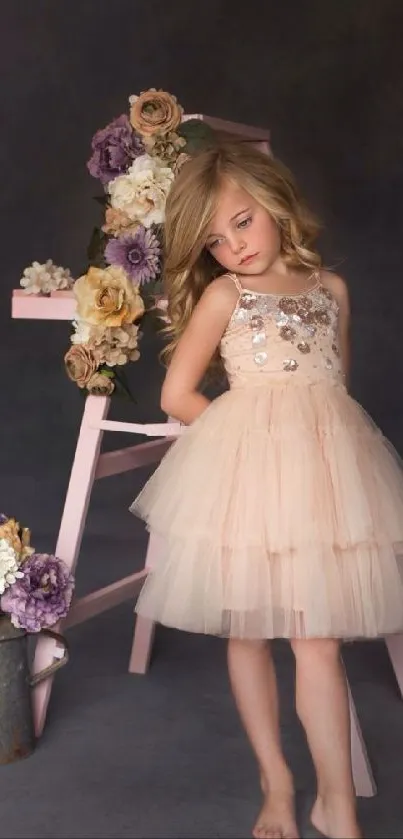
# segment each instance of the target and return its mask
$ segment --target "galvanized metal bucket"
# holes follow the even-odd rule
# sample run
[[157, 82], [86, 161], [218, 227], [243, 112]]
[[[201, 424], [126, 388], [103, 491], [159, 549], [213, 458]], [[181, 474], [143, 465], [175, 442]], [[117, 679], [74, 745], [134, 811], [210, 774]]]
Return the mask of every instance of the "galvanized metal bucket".
[[32, 709], [31, 688], [53, 674], [68, 661], [68, 647], [64, 637], [50, 629], [42, 629], [37, 635], [45, 635], [54, 639], [64, 648], [63, 657], [35, 675], [31, 676], [29, 665], [28, 648], [28, 632], [14, 627], [7, 615], [1, 615], [0, 620], [0, 764], [7, 764], [29, 755], [34, 750], [36, 741]]

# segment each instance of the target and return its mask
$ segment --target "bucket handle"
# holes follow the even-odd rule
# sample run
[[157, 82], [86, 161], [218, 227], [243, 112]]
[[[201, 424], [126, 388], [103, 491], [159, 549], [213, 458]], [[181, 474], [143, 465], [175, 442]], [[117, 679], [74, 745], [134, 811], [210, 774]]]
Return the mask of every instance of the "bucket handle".
[[64, 651], [62, 657], [56, 660], [46, 667], [37, 673], [33, 674], [29, 679], [29, 683], [30, 687], [34, 687], [40, 683], [45, 679], [51, 677], [54, 673], [68, 662], [69, 658], [69, 648], [66, 639], [60, 633], [48, 628], [44, 628], [38, 633], [48, 637], [55, 641], [63, 647]]

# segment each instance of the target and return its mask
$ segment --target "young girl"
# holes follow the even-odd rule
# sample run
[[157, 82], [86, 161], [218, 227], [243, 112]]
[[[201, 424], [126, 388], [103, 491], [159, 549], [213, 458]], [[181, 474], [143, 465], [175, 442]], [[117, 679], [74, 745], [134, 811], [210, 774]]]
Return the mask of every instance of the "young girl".
[[[345, 677], [340, 657], [340, 640], [380, 636], [403, 630], [403, 588], [399, 552], [403, 553], [403, 477], [395, 455], [378, 430], [347, 392], [349, 361], [349, 297], [344, 280], [323, 269], [315, 245], [317, 226], [298, 194], [291, 175], [281, 164], [248, 145], [222, 145], [185, 163], [170, 192], [166, 210], [166, 250], [165, 273], [170, 341], [164, 353], [169, 364], [162, 392], [161, 408], [187, 426], [130, 508], [165, 539], [166, 554], [147, 579], [137, 605], [137, 612], [173, 628], [228, 637], [228, 669], [234, 696], [260, 770], [263, 804], [252, 836], [297, 838], [292, 777], [281, 750], [276, 680], [268, 639], [289, 638], [296, 658], [296, 702], [317, 773], [317, 795], [311, 814], [310, 835], [355, 839], [362, 836], [357, 821], [350, 752], [349, 709]], [[199, 387], [207, 371], [224, 367], [230, 388], [211, 403]]]

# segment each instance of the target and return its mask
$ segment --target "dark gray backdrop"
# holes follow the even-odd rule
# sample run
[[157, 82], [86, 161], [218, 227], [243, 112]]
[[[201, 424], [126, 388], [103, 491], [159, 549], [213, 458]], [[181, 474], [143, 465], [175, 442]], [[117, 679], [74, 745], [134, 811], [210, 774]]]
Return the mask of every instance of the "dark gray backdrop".
[[[0, 507], [32, 526], [36, 548], [53, 550], [83, 405], [79, 392], [64, 376], [62, 359], [70, 335], [69, 324], [10, 320], [10, 296], [27, 264], [51, 258], [77, 275], [85, 263], [85, 253], [92, 226], [100, 219], [93, 197], [100, 190], [85, 168], [93, 132], [127, 109], [127, 97], [154, 85], [175, 93], [187, 112], [199, 112], [271, 128], [273, 151], [293, 169], [312, 207], [324, 220], [322, 244], [326, 264], [335, 267], [349, 282], [353, 311], [353, 392], [403, 454], [402, 340], [403, 78], [403, 3], [397, 0], [254, 0], [238, 4], [224, 0], [113, 0], [2, 0], [0, 57], [2, 285], [0, 319], [3, 359], [1, 386]], [[71, 717], [117, 689], [129, 691], [126, 703], [150, 701], [146, 686], [126, 675], [132, 620], [130, 604], [72, 633], [73, 663], [58, 677], [51, 715], [55, 754]], [[140, 564], [145, 541], [142, 527], [126, 511], [146, 472], [109, 479], [95, 488], [78, 573], [78, 589], [86, 590]], [[137, 408], [115, 403], [113, 416], [143, 420], [160, 418], [158, 399], [162, 372], [157, 361], [157, 343], [152, 335], [146, 335], [142, 360], [130, 368], [130, 379], [138, 400]], [[399, 703], [384, 653], [376, 643], [355, 654], [357, 688], [370, 740], [380, 707], [370, 704], [365, 680], [388, 685], [394, 702]], [[204, 651], [207, 678], [213, 642], [161, 632], [162, 651], [177, 663], [176, 680], [193, 649]], [[176, 821], [136, 834], [120, 825], [120, 833], [105, 833], [103, 813], [97, 826], [102, 835], [179, 835]], [[42, 835], [43, 820], [24, 829], [13, 810], [6, 835]], [[386, 743], [396, 746], [396, 730], [385, 730], [373, 748], [381, 749], [385, 766]], [[69, 836], [93, 835], [71, 816]], [[106, 448], [133, 440], [109, 435]], [[401, 707], [397, 704], [387, 711], [402, 725]], [[43, 777], [48, 782], [49, 763], [44, 760]], [[107, 659], [99, 660], [99, 638]], [[191, 809], [185, 833], [194, 822]], [[172, 710], [178, 695], [171, 693]]]
[[[158, 85], [176, 94], [184, 108], [271, 128], [273, 151], [292, 167], [314, 209], [324, 220], [323, 250], [327, 264], [335, 266], [349, 281], [354, 309], [354, 392], [402, 449], [400, 378], [402, 351], [399, 341], [401, 317], [401, 242], [403, 158], [402, 49], [403, 5], [397, 0], [284, 0], [280, 3], [252, 1], [238, 6], [226, 0], [205, 0], [200, 4], [183, 0], [105, 1], [4, 0], [1, 9], [2, 43], [0, 54], [1, 77], [2, 241], [2, 333], [11, 379], [3, 419], [6, 423], [1, 470], [15, 472], [14, 447], [31, 460], [37, 474], [67, 455], [82, 407], [59, 365], [68, 336], [67, 324], [11, 323], [9, 313], [10, 290], [18, 284], [23, 268], [34, 259], [45, 261], [48, 257], [78, 273], [85, 262], [85, 251], [92, 226], [100, 217], [92, 198], [99, 186], [85, 168], [93, 132], [126, 109], [128, 94]], [[142, 392], [139, 413], [150, 413], [147, 393]], [[39, 439], [44, 439], [52, 460], [44, 464]], [[131, 371], [140, 387], [145, 367]], [[44, 398], [42, 412], [38, 411], [40, 393]], [[62, 423], [58, 434], [54, 416]], [[146, 364], [148, 377], [155, 370]]]

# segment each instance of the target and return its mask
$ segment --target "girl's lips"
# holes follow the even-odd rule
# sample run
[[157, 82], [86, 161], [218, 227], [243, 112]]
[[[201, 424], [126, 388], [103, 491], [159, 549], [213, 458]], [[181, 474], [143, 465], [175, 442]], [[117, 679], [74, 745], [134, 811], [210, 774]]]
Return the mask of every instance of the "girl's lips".
[[254, 259], [257, 255], [257, 253], [247, 256], [242, 259], [240, 264], [245, 264], [249, 262]]

